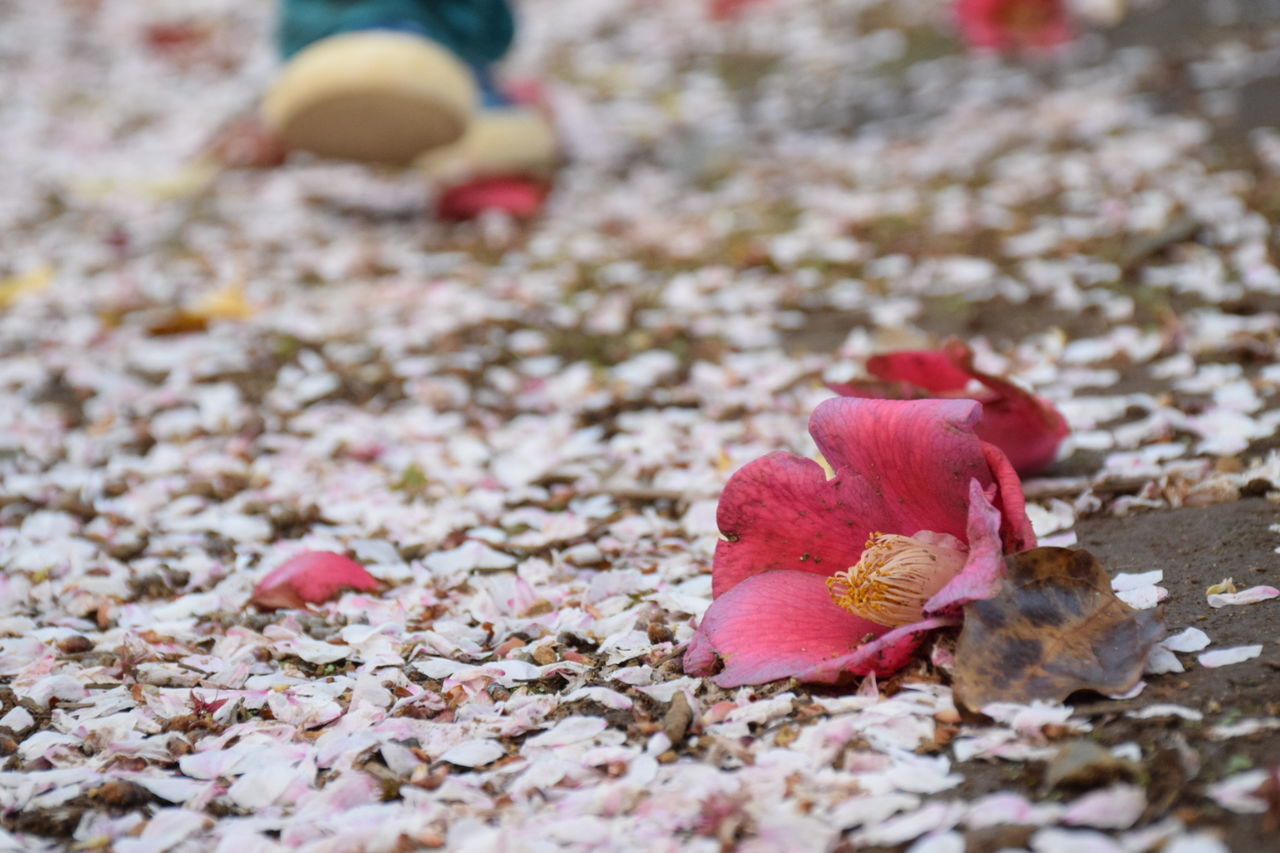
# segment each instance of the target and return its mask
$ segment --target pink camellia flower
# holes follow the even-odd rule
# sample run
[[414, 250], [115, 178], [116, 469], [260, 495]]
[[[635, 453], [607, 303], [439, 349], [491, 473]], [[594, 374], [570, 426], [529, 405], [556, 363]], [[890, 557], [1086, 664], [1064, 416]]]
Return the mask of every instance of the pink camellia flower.
[[264, 609], [303, 608], [309, 603], [324, 603], [346, 588], [369, 592], [380, 589], [380, 583], [359, 564], [342, 555], [332, 552], [308, 551], [297, 555], [272, 571], [257, 584], [252, 595], [252, 602]]
[[[1033, 474], [1052, 464], [1069, 429], [1064, 418], [1051, 403], [1002, 378], [975, 370], [973, 351], [962, 342], [953, 339], [946, 342], [941, 351], [902, 351], [873, 357], [867, 361], [867, 371], [880, 380], [828, 385], [832, 390], [844, 396], [871, 398], [898, 398], [913, 399], [925, 397], [961, 398], [974, 399], [983, 404], [983, 414], [975, 430], [979, 438], [1000, 448], [1021, 475]], [[980, 391], [965, 393], [972, 380], [986, 387]]]
[[955, 0], [953, 9], [957, 25], [965, 39], [975, 48], [999, 51], [1024, 50], [1050, 50], [1070, 41], [1074, 35], [1068, 16], [1065, 0]]
[[717, 547], [713, 567], [713, 597], [684, 659], [685, 671], [697, 675], [712, 674], [717, 656], [726, 666], [713, 680], [725, 688], [792, 677], [811, 682], [834, 683], [853, 675], [890, 674], [905, 665], [929, 630], [960, 623], [959, 605], [994, 595], [1004, 574], [1003, 554], [1035, 547], [1018, 477], [1002, 452], [974, 434], [982, 407], [972, 400], [882, 400], [839, 398], [822, 402], [810, 420], [810, 433], [835, 473], [831, 479], [817, 462], [781, 451], [749, 463], [731, 478], [719, 502], [717, 521], [724, 539]]

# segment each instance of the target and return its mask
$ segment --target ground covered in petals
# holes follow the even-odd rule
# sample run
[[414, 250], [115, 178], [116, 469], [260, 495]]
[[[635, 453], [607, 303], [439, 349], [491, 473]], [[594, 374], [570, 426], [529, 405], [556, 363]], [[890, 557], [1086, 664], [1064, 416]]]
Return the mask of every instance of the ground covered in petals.
[[[1280, 219], [1280, 13], [1271, 2], [1078, 2], [1080, 39], [1058, 54], [1005, 58], [965, 52], [941, 1], [761, 0], [724, 15], [692, 0], [529, 0], [512, 74], [542, 76], [568, 157], [544, 215], [524, 225], [496, 215], [457, 225], [432, 220], [429, 190], [411, 175], [297, 159], [272, 170], [222, 170], [195, 157], [223, 124], [251, 105], [271, 76], [270, 4], [229, 0], [0, 2], [0, 850], [592, 850], [1249, 851], [1280, 823], [1280, 440], [1280, 283], [1275, 226]], [[933, 347], [952, 335], [971, 345], [978, 370], [1009, 377], [1057, 406], [1071, 427], [1056, 464], [1025, 481], [1029, 515], [1043, 544], [1089, 548], [1134, 608], [1164, 607], [1168, 629], [1139, 688], [1126, 696], [1076, 695], [1067, 706], [999, 706], [962, 720], [949, 689], [955, 633], [944, 633], [898, 676], [837, 688], [786, 682], [726, 689], [682, 671], [682, 656], [711, 600], [716, 500], [732, 472], [774, 450], [814, 457], [808, 415], [879, 352]], [[308, 610], [252, 605], [256, 583], [302, 551], [337, 551], [377, 579]]]

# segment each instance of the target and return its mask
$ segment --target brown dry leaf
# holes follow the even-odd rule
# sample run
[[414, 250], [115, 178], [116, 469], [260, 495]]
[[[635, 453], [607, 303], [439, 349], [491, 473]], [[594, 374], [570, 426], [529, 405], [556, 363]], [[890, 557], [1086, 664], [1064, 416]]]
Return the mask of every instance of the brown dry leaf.
[[1131, 782], [1140, 776], [1140, 769], [1135, 763], [1117, 757], [1107, 748], [1088, 740], [1072, 740], [1062, 745], [1046, 767], [1044, 781], [1046, 789], [1060, 788], [1089, 789], [1101, 787], [1118, 782]]
[[1059, 548], [1037, 548], [1007, 558], [1008, 574], [998, 595], [966, 605], [964, 626], [957, 645], [954, 688], [956, 703], [975, 710], [993, 702], [1061, 701], [1075, 691], [1088, 689], [1112, 695], [1132, 688], [1140, 678], [1150, 649], [1165, 633], [1160, 611], [1136, 611], [1115, 597], [1107, 573], [1088, 551]]
[[147, 328], [151, 335], [160, 336], [205, 331], [213, 321], [239, 321], [252, 318], [258, 308], [246, 299], [243, 283], [237, 280], [203, 297], [190, 306], [165, 315]]

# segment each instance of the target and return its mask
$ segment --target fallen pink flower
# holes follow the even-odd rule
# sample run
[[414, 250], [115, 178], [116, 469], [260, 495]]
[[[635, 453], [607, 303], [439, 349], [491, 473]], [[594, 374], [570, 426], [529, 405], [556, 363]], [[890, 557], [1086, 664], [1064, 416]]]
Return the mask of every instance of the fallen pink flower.
[[748, 7], [762, 2], [762, 0], [709, 0], [707, 7], [707, 15], [714, 20], [725, 21], [737, 18]]
[[489, 211], [499, 211], [517, 219], [528, 219], [538, 214], [543, 207], [549, 191], [546, 181], [523, 175], [477, 177], [459, 185], [444, 190], [437, 201], [437, 215], [443, 219], [459, 221], [474, 219]]
[[836, 474], [829, 480], [819, 463], [786, 452], [774, 453], [748, 464], [731, 478], [720, 500], [717, 521], [722, 535], [713, 564], [713, 603], [704, 615], [684, 660], [686, 673], [710, 676], [718, 656], [726, 666], [713, 680], [723, 688], [789, 678], [832, 684], [852, 675], [888, 675], [905, 665], [929, 630], [960, 623], [960, 605], [995, 594], [1004, 574], [1003, 554], [1035, 547], [1018, 476], [1000, 449], [982, 440], [973, 432], [982, 408], [972, 400], [876, 400], [843, 398], [822, 402], [810, 420], [810, 433]]
[[[828, 385], [841, 396], [910, 399], [930, 397], [975, 399], [983, 405], [982, 417], [975, 430], [979, 438], [1000, 448], [1020, 474], [1031, 474], [1043, 469], [1055, 460], [1059, 446], [1069, 431], [1066, 421], [1052, 404], [1005, 379], [979, 371], [973, 366], [973, 351], [960, 340], [951, 339], [938, 351], [901, 351], [872, 357], [867, 363], [867, 371], [880, 380]], [[972, 380], [986, 387], [980, 391], [965, 393]]]
[[1058, 47], [1070, 41], [1074, 36], [1064, 0], [956, 0], [953, 7], [955, 21], [963, 37], [973, 48], [1003, 52], [1028, 49], [1044, 51]]
[[380, 583], [360, 565], [342, 555], [330, 552], [310, 551], [295, 556], [271, 572], [255, 587], [252, 597], [253, 603], [264, 609], [303, 609], [307, 603], [321, 603], [329, 600], [345, 589], [371, 592], [380, 588]]

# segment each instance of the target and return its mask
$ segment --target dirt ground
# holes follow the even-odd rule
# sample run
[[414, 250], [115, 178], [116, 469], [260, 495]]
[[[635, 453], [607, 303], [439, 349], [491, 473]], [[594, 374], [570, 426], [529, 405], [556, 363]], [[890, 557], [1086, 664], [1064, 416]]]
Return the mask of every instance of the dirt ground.
[[[1175, 813], [1192, 826], [1221, 830], [1233, 850], [1280, 850], [1280, 840], [1260, 815], [1239, 815], [1224, 811], [1205, 796], [1204, 786], [1243, 769], [1273, 766], [1280, 761], [1280, 731], [1261, 732], [1225, 742], [1208, 737], [1206, 725], [1175, 717], [1137, 721], [1121, 717], [1122, 712], [1154, 703], [1171, 703], [1200, 710], [1208, 721], [1280, 715], [1280, 694], [1277, 690], [1280, 650], [1274, 643], [1264, 646], [1263, 655], [1235, 666], [1216, 669], [1193, 666], [1185, 672], [1151, 676], [1140, 699], [1117, 701], [1079, 695], [1071, 703], [1096, 723], [1090, 738], [1108, 746], [1134, 741], [1144, 745], [1145, 762], [1133, 769], [1149, 792], [1151, 820]], [[1280, 522], [1280, 507], [1263, 499], [1246, 499], [1228, 504], [1137, 514], [1122, 518], [1084, 519], [1076, 526], [1081, 547], [1093, 553], [1113, 572], [1143, 572], [1162, 568], [1170, 596], [1163, 605], [1168, 626], [1195, 626], [1225, 645], [1244, 645], [1280, 635], [1280, 618], [1273, 607], [1207, 607], [1203, 589], [1232, 576], [1239, 584], [1272, 583], [1280, 574], [1280, 555], [1276, 550], [1277, 534], [1268, 528]], [[966, 769], [966, 788], [979, 795], [1014, 784], [1020, 789], [1045, 793], [1044, 765]], [[969, 850], [994, 850], [1026, 841], [997, 831], [998, 839], [968, 836]], [[1189, 749], [1198, 757], [1199, 771], [1192, 776], [1177, 756], [1178, 749]]]

